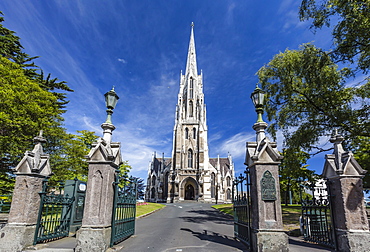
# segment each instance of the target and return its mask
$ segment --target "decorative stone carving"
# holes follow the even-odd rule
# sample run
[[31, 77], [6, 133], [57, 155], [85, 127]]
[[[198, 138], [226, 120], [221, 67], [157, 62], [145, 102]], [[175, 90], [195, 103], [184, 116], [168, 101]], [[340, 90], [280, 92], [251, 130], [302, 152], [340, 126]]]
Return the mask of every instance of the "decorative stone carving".
[[23, 158], [17, 166], [13, 169], [13, 173], [17, 175], [35, 174], [39, 174], [41, 176], [48, 177], [52, 174], [49, 162], [49, 155], [44, 153], [43, 150], [42, 143], [46, 143], [46, 139], [44, 139], [42, 135], [43, 131], [40, 131], [40, 135], [34, 138], [35, 145], [33, 151], [26, 151]]

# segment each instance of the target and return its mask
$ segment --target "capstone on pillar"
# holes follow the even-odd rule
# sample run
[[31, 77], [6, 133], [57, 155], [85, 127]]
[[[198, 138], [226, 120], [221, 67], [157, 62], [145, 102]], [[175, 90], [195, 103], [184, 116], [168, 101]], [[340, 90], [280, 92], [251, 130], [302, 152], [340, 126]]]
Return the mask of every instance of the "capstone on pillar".
[[328, 179], [331, 197], [331, 204], [334, 221], [334, 227], [338, 251], [352, 251], [361, 252], [369, 251], [370, 245], [370, 241], [369, 224], [367, 218], [364, 202], [362, 179], [367, 171], [362, 169], [353, 156], [353, 152], [343, 150], [342, 143], [344, 138], [336, 132], [330, 140], [334, 145], [334, 150], [333, 154], [327, 154], [322, 176]]
[[7, 252], [21, 251], [26, 247], [33, 244], [40, 204], [40, 197], [39, 192], [42, 191], [42, 185], [44, 180], [52, 175], [49, 163], [49, 155], [45, 154], [43, 151], [42, 143], [46, 142], [42, 135], [42, 131], [40, 131], [40, 135], [34, 138], [35, 146], [32, 151], [27, 151], [18, 165], [14, 168], [13, 172], [16, 176], [15, 186], [13, 193], [12, 201], [7, 224], [0, 232], [0, 251]]

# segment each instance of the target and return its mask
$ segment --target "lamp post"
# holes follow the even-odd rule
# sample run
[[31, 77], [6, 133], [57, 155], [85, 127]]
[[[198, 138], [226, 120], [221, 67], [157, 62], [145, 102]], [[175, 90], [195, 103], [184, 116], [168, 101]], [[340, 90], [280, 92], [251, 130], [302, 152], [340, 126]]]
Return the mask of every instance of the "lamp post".
[[109, 92], [105, 93], [105, 101], [107, 109], [106, 111], [107, 113], [107, 118], [105, 123], [107, 123], [112, 124], [111, 119], [111, 115], [113, 114], [113, 110], [115, 107], [117, 103], [119, 98], [114, 89], [114, 86]]
[[258, 87], [258, 85], [257, 83], [255, 90], [252, 92], [251, 97], [253, 103], [255, 107], [255, 109], [257, 113], [257, 123], [264, 122], [262, 118], [263, 110], [264, 103], [265, 97], [264, 91]]
[[112, 136], [112, 132], [115, 128], [115, 127], [112, 123], [111, 117], [113, 113], [113, 109], [114, 109], [117, 103], [119, 98], [114, 89], [114, 86], [111, 90], [104, 95], [105, 97], [105, 101], [107, 109], [106, 111], [107, 113], [107, 118], [105, 122], [101, 126], [103, 130], [103, 139], [109, 143], [111, 142]]
[[255, 107], [255, 109], [257, 113], [257, 121], [253, 126], [253, 128], [256, 132], [256, 142], [259, 143], [264, 139], [265, 139], [265, 131], [264, 131], [267, 127], [267, 123], [263, 121], [262, 117], [265, 98], [265, 94], [263, 90], [259, 88], [257, 83], [255, 90], [252, 92], [251, 97], [253, 103]]

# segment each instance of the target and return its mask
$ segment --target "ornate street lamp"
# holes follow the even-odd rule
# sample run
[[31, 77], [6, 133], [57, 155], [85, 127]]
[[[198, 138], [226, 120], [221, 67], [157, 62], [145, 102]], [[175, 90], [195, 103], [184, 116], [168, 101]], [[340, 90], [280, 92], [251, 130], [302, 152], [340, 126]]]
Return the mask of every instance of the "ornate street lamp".
[[258, 87], [258, 85], [257, 83], [255, 90], [252, 92], [251, 97], [253, 103], [255, 107], [255, 109], [257, 113], [257, 123], [264, 122], [262, 118], [263, 110], [265, 95], [264, 91]]
[[114, 85], [113, 88], [103, 96], [105, 96], [105, 99], [107, 110], [106, 109], [107, 114], [107, 118], [105, 123], [112, 124], [111, 117], [112, 113], [113, 115], [113, 110], [115, 107], [119, 98], [115, 91], [114, 90]]

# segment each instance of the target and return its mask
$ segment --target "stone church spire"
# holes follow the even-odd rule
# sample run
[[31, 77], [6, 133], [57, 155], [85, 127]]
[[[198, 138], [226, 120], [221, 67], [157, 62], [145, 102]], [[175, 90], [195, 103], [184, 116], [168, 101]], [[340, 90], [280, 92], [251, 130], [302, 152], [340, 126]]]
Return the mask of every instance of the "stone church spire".
[[[172, 157], [165, 160], [163, 155], [162, 160], [154, 158], [149, 167], [146, 197], [147, 201], [166, 202], [174, 202], [186, 200], [195, 200], [207, 202], [215, 202], [222, 199], [223, 202], [231, 202], [232, 190], [232, 185], [231, 181], [234, 176], [234, 171], [231, 158], [209, 158], [207, 121], [206, 114], [206, 107], [203, 89], [203, 76], [202, 71], [198, 72], [197, 65], [194, 32], [194, 23], [191, 24], [190, 38], [186, 62], [186, 67], [185, 72], [181, 71], [180, 76], [180, 82], [173, 135], [173, 142]], [[166, 161], [161, 167], [160, 163]]]
[[192, 76], [196, 76], [198, 75], [196, 57], [195, 45], [194, 32], [194, 23], [192, 22], [191, 26], [191, 30], [189, 46], [188, 51], [187, 62], [185, 76], [188, 77], [189, 75]]

